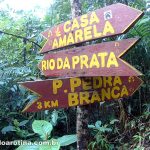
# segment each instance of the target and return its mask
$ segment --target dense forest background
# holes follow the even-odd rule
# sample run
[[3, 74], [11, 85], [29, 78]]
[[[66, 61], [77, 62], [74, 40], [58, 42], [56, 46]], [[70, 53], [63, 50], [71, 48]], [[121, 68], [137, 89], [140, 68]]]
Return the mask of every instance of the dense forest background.
[[[43, 56], [38, 53], [45, 42], [40, 33], [48, 28], [71, 19], [71, 8], [69, 0], [54, 0], [53, 4], [51, 4], [46, 12], [46, 14], [42, 19], [35, 15], [30, 11], [15, 11], [9, 7], [0, 11], [0, 140], [5, 141], [24, 140], [37, 141], [41, 139], [43, 134], [35, 129], [35, 123], [40, 124], [39, 120], [42, 120], [43, 124], [47, 127], [45, 133], [48, 134], [47, 140], [52, 138], [56, 139], [65, 135], [72, 135], [69, 143], [65, 137], [63, 139], [67, 144], [62, 145], [60, 149], [67, 150], [76, 150], [76, 140], [73, 135], [76, 134], [76, 108], [72, 108], [52, 110], [48, 110], [36, 113], [23, 113], [21, 112], [28, 102], [35, 100], [35, 95], [29, 92], [19, 85], [18, 82], [41, 79], [46, 79], [41, 73], [37, 66], [37, 65]], [[93, 150], [112, 150], [116, 149], [129, 150], [127, 149], [141, 150], [150, 149], [150, 80], [150, 13], [149, 9], [150, 5], [149, 1], [139, 0], [81, 0], [82, 8], [82, 14], [95, 10], [114, 3], [120, 2], [143, 11], [145, 14], [128, 33], [115, 37], [104, 39], [94, 40], [95, 43], [99, 42], [124, 39], [131, 37], [139, 37], [141, 38], [140, 42], [129, 51], [124, 57], [125, 60], [143, 73], [142, 78], [144, 82], [140, 89], [130, 98], [116, 101], [106, 102], [89, 106], [89, 131], [90, 133], [88, 149]], [[16, 148], [19, 146], [0, 146], [0, 149], [11, 150]], [[59, 146], [57, 147], [45, 147], [45, 150], [58, 150]], [[36, 147], [22, 147], [22, 149], [36, 150], [38, 148]], [[44, 150], [42, 146], [39, 150]], [[4, 0], [0, 0], [1, 3]]]

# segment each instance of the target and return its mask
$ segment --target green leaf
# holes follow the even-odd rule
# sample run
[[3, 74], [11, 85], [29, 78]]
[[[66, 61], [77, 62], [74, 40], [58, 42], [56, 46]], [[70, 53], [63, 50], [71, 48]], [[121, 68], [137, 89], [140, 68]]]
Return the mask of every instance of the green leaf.
[[1, 81], [0, 80], [0, 85], [4, 85], [5, 82]]
[[95, 146], [96, 146], [96, 142], [93, 142], [92, 145], [92, 150], [94, 150]]
[[17, 119], [15, 119], [14, 122], [13, 122], [16, 127], [20, 126], [19, 125], [19, 123]]
[[49, 142], [42, 145], [39, 145], [39, 150], [59, 150], [60, 148], [60, 144], [56, 139], [52, 139], [49, 141], [43, 141], [45, 142]]
[[110, 132], [113, 130], [110, 128], [105, 128], [105, 131]]
[[149, 23], [150, 22], [150, 18], [144, 18], [143, 20], [142, 18], [138, 24], [139, 25], [141, 25], [145, 23]]
[[47, 139], [50, 135], [53, 128], [52, 124], [51, 123], [44, 120], [35, 120], [32, 125], [32, 128], [34, 132], [40, 135], [40, 136], [43, 140], [47, 140]]
[[54, 110], [51, 116], [52, 118], [51, 123], [55, 126], [57, 124], [58, 116], [58, 112], [55, 110]]
[[118, 119], [115, 119], [111, 120], [110, 124], [114, 124], [115, 122], [119, 122], [119, 120]]
[[5, 127], [0, 131], [4, 134], [6, 134], [6, 132], [15, 131], [14, 126], [8, 126], [6, 127]]
[[75, 134], [73, 135], [66, 135], [61, 137], [57, 139], [59, 142], [61, 147], [62, 146], [66, 146], [76, 142], [77, 140], [77, 135]]
[[37, 145], [23, 145], [19, 146], [16, 150], [39, 150], [39, 146]]
[[30, 120], [25, 120], [21, 122], [20, 121], [19, 126], [23, 126], [27, 124], [29, 121]]
[[88, 125], [88, 128], [92, 128], [93, 129], [94, 128], [95, 130], [95, 126], [93, 125]]
[[98, 131], [105, 132], [108, 131], [106, 132], [111, 132], [113, 130], [111, 128], [107, 128], [103, 126], [98, 128], [100, 130]]
[[99, 128], [102, 124], [102, 122], [100, 121], [96, 121], [95, 126], [97, 128]]

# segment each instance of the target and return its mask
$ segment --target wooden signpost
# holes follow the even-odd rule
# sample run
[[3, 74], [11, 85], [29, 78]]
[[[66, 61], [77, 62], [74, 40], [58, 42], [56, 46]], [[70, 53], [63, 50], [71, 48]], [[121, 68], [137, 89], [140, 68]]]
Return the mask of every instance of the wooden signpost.
[[142, 84], [142, 80], [139, 78], [135, 76], [129, 76], [131, 77], [123, 76], [122, 77], [116, 76], [111, 76], [107, 77], [88, 77], [78, 78], [80, 77], [75, 78], [57, 79], [51, 80], [37, 81], [21, 83], [24, 87], [35, 93], [39, 95], [38, 99], [34, 101], [34, 102], [27, 105], [23, 112], [35, 112], [43, 110], [58, 108], [63, 108], [75, 106], [91, 104], [91, 103], [114, 100], [131, 96], [140, 86]]
[[143, 12], [120, 3], [116, 4], [114, 4], [83, 15], [75, 18], [72, 20], [66, 22], [47, 30], [42, 33], [43, 37], [47, 39], [46, 43], [45, 44], [41, 50], [40, 53], [44, 53], [49, 51], [78, 43], [91, 40], [93, 39], [102, 38], [106, 37], [125, 33], [129, 28], [129, 27], [133, 26], [136, 22], [143, 14]]
[[[40, 97], [32, 103], [28, 104], [23, 111], [26, 112], [35, 112], [48, 109], [61, 108], [84, 105], [104, 101], [113, 100], [131, 96], [143, 82], [136, 76], [143, 75], [138, 71], [120, 58], [127, 51], [138, 41], [138, 38], [132, 38], [130, 39], [125, 39], [120, 41], [104, 42], [99, 44], [91, 45], [60, 51], [50, 53], [45, 55], [43, 60], [40, 62], [39, 67], [45, 76], [52, 77], [52, 76], [63, 77], [74, 77], [72, 78], [56, 79], [41, 81], [37, 81], [21, 83], [24, 87], [35, 93]], [[42, 35], [48, 40], [40, 52], [43, 53], [59, 48], [90, 40], [124, 33], [142, 16], [143, 12], [119, 3], [118, 4], [114, 4], [90, 13], [83, 15], [61, 24], [42, 33]]]
[[139, 40], [136, 38], [130, 38], [132, 39], [127, 39], [119, 41], [106, 42], [98, 44], [85, 46], [80, 47], [66, 50], [60, 51], [54, 53], [46, 54], [43, 59], [39, 65], [40, 70], [44, 73], [45, 76], [75, 77], [78, 76], [136, 76], [141, 75], [141, 73], [130, 65], [121, 59], [120, 57], [132, 47]]

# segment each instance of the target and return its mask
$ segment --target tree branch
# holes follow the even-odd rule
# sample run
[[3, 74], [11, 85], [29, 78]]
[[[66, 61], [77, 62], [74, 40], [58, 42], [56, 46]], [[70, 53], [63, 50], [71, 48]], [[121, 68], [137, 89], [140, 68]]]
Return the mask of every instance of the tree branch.
[[33, 41], [32, 41], [29, 39], [28, 38], [17, 35], [10, 33], [5, 32], [0, 30], [0, 34], [3, 33], [4, 34], [13, 36], [17, 38], [25, 39], [25, 40], [34, 44], [40, 48], [42, 48], [39, 44]]

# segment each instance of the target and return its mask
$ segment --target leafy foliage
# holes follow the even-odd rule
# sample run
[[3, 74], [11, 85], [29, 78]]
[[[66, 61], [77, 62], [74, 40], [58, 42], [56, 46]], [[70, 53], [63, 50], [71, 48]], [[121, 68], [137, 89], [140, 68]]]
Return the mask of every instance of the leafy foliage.
[[114, 148], [108, 141], [106, 136], [105, 135], [106, 132], [111, 132], [112, 130], [113, 129], [106, 127], [109, 125], [105, 125], [103, 126], [101, 121], [98, 121], [94, 124], [96, 125], [89, 125], [88, 127], [94, 131], [95, 133], [94, 132], [95, 136], [95, 141], [91, 141], [89, 144], [89, 149], [93, 149], [91, 150], [98, 149], [102, 149], [106, 150], [109, 149]]
[[53, 128], [53, 127], [49, 122], [42, 120], [35, 120], [32, 125], [33, 130], [34, 132], [39, 134], [42, 139], [47, 140], [48, 139], [48, 135], [50, 135]]
[[51, 123], [44, 120], [35, 120], [32, 124], [32, 128], [35, 133], [39, 134], [39, 135], [43, 141], [43, 144], [38, 143], [40, 144], [35, 143], [34, 145], [35, 141], [31, 147], [30, 147], [27, 145], [22, 145], [17, 148], [17, 150], [22, 150], [20, 149], [28, 150], [28, 148], [34, 149], [47, 150], [59, 150], [60, 148], [60, 146], [66, 146], [71, 144], [77, 141], [77, 139], [76, 135], [66, 135], [57, 139], [50, 138], [52, 139], [48, 140], [51, 136], [51, 132], [53, 128], [52, 124]]
[[71, 144], [77, 141], [77, 136], [75, 135], [66, 135], [57, 139], [59, 142], [61, 146], [66, 146]]

